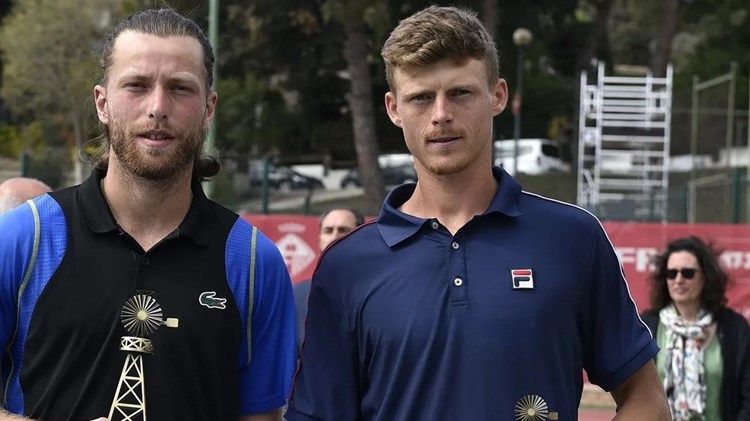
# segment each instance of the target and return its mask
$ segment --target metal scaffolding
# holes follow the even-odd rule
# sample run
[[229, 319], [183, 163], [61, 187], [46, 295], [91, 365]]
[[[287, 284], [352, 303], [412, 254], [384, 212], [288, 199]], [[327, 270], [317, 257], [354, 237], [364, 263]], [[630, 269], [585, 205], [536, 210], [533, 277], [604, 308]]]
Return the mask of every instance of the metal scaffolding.
[[672, 92], [672, 66], [668, 67], [666, 77], [657, 79], [649, 73], [642, 77], [605, 76], [605, 64], [600, 61], [596, 78], [590, 82], [585, 71], [581, 73], [577, 203], [607, 219], [666, 220]]

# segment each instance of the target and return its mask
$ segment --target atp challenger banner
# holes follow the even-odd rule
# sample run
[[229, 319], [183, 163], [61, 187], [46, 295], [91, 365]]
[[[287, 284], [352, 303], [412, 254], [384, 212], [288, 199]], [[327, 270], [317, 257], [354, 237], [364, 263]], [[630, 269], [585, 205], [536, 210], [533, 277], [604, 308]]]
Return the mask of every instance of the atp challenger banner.
[[[604, 222], [604, 226], [619, 256], [627, 278], [631, 293], [640, 311], [649, 308], [649, 288], [647, 279], [652, 266], [653, 256], [665, 247], [670, 240], [685, 236], [694, 235], [714, 244], [715, 248], [722, 251], [720, 260], [731, 277], [731, 283], [727, 293], [730, 306], [740, 312], [750, 321], [750, 225], [708, 224], [673, 224], [622, 222]], [[275, 243], [281, 252], [287, 264], [293, 282], [310, 278], [315, 267], [319, 253], [318, 246], [318, 232], [319, 220], [317, 216], [277, 215], [244, 215], [243, 217], [255, 225]]]

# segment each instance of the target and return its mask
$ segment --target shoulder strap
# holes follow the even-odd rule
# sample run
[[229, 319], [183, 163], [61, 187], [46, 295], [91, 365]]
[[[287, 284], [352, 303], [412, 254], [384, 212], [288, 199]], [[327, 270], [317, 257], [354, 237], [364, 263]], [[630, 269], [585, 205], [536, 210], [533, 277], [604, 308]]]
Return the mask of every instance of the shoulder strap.
[[248, 317], [247, 324], [248, 358], [247, 362], [250, 362], [252, 354], [252, 317], [254, 305], [254, 297], [256, 265], [257, 243], [257, 237], [258, 229], [253, 224], [251, 233], [250, 256], [250, 264], [248, 288]]

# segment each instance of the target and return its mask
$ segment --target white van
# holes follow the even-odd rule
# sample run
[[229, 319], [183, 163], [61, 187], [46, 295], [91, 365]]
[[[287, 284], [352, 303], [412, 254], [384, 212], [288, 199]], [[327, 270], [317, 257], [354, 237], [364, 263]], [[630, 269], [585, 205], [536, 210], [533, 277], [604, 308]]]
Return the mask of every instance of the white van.
[[[523, 138], [518, 140], [518, 172], [526, 174], [535, 175], [550, 172], [566, 172], [570, 170], [570, 166], [561, 159], [562, 155], [559, 147], [553, 140], [537, 138]], [[494, 162], [496, 166], [502, 166], [509, 174], [514, 175], [514, 139], [505, 139], [494, 141]]]

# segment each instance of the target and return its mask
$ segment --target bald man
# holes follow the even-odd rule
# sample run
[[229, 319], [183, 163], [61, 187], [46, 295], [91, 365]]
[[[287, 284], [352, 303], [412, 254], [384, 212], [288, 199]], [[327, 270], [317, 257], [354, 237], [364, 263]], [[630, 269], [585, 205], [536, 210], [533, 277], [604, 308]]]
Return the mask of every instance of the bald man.
[[0, 215], [1, 215], [13, 209], [26, 201], [51, 191], [52, 189], [44, 183], [36, 179], [23, 177], [11, 178], [0, 184]]
[[[333, 208], [323, 213], [320, 218], [319, 248], [321, 252], [331, 243], [338, 238], [349, 233], [358, 226], [364, 224], [364, 218], [362, 214], [354, 209], [342, 208]], [[297, 333], [298, 347], [301, 349], [304, 337], [304, 324], [307, 312], [307, 300], [310, 290], [312, 280], [308, 279], [293, 284], [293, 289], [297, 321]]]

